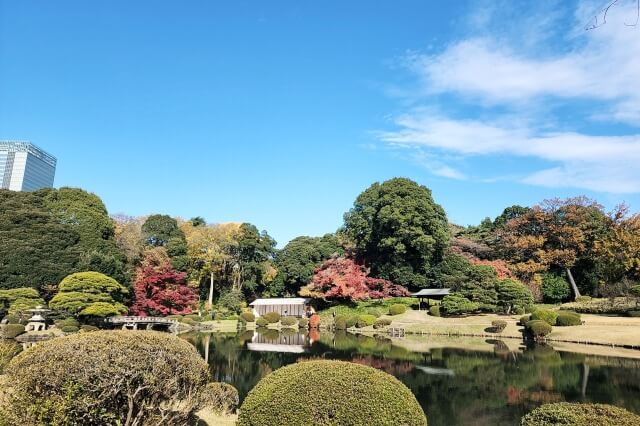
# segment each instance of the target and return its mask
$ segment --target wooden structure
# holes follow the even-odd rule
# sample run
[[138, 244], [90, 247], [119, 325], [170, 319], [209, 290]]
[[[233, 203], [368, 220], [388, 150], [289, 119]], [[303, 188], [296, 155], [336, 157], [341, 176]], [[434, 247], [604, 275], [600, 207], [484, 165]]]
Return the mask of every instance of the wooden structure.
[[248, 305], [251, 306], [256, 317], [260, 317], [269, 312], [276, 312], [282, 316], [299, 317], [306, 316], [309, 305], [309, 299], [303, 298], [270, 298], [266, 299], [257, 299]]
[[272, 339], [260, 333], [255, 333], [251, 342], [247, 344], [247, 349], [251, 351], [264, 352], [275, 352], [298, 353], [302, 353], [306, 352], [309, 345], [308, 337], [301, 333], [297, 333], [289, 335], [283, 335], [278, 333], [278, 336]]
[[163, 317], [124, 316], [116, 316], [114, 317], [106, 318], [105, 322], [118, 326], [121, 325], [123, 330], [137, 330], [140, 328], [148, 330], [154, 330], [176, 332], [178, 325], [178, 321], [176, 320]]
[[446, 288], [439, 288], [435, 289], [423, 289], [418, 292], [410, 294], [412, 295], [410, 296], [420, 299], [419, 309], [420, 309], [425, 299], [427, 299], [427, 307], [431, 306], [430, 305], [429, 300], [441, 300], [445, 297], [451, 294], [450, 289]]

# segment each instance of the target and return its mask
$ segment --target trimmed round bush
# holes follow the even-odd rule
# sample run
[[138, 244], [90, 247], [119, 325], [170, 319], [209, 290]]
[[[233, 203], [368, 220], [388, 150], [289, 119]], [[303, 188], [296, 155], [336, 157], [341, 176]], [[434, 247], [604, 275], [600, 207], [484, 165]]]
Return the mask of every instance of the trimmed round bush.
[[347, 318], [346, 323], [346, 328], [352, 328], [356, 326], [358, 320], [358, 316], [351, 316]]
[[80, 329], [79, 327], [71, 325], [66, 325], [61, 328], [61, 331], [65, 333], [71, 334], [72, 333], [77, 333]]
[[189, 314], [184, 316], [185, 319], [189, 319], [195, 322], [202, 322], [206, 320], [205, 318], [197, 314]]
[[434, 305], [429, 308], [429, 314], [432, 316], [436, 317], [440, 317], [441, 315], [440, 310], [440, 306], [438, 305]]
[[541, 290], [543, 298], [546, 302], [555, 303], [561, 302], [567, 300], [571, 294], [571, 290], [568, 282], [563, 277], [552, 274], [544, 274]]
[[550, 325], [555, 325], [557, 319], [558, 313], [554, 311], [546, 309], [536, 309], [531, 315], [531, 320], [541, 320], [546, 322]]
[[206, 408], [217, 414], [229, 415], [235, 412], [239, 404], [239, 395], [237, 389], [230, 384], [214, 382], [207, 384], [202, 396], [201, 403], [202, 408]]
[[308, 328], [309, 323], [308, 319], [303, 317], [303, 318], [298, 319], [298, 324], [299, 328]]
[[193, 424], [194, 413], [200, 406], [202, 393], [208, 381], [208, 367], [192, 344], [170, 334], [150, 331], [98, 331], [91, 333], [82, 333], [46, 341], [14, 358], [5, 370], [10, 388], [8, 394], [8, 403], [0, 407], [0, 418], [6, 419], [8, 424], [71, 424], [75, 425], [138, 424], [142, 425], [163, 424]]
[[79, 329], [83, 332], [89, 332], [98, 331], [99, 329], [98, 327], [90, 325], [82, 325]]
[[603, 404], [585, 404], [561, 402], [562, 403], [545, 404], [523, 417], [521, 425], [526, 426], [634, 426], [640, 425], [640, 416], [634, 414], [622, 408]]
[[552, 332], [552, 326], [545, 321], [539, 320], [532, 320], [526, 323], [526, 328], [528, 332], [534, 339], [539, 340], [543, 339]]
[[556, 326], [577, 326], [582, 325], [582, 322], [580, 314], [570, 311], [560, 311], [556, 320]]
[[592, 297], [590, 296], [580, 296], [576, 298], [575, 301], [579, 303], [583, 303], [588, 302], [592, 300]]
[[478, 303], [470, 301], [470, 300], [460, 294], [454, 293], [444, 297], [441, 304], [441, 309], [448, 315], [457, 315], [464, 314], [472, 312], [477, 311], [480, 307]]
[[3, 338], [12, 339], [24, 333], [25, 331], [25, 326], [21, 324], [8, 324], [3, 327], [2, 332], [2, 336]]
[[493, 320], [492, 322], [492, 326], [495, 331], [499, 333], [501, 333], [507, 326], [507, 322], [503, 320]]
[[525, 315], [520, 318], [519, 320], [519, 324], [523, 326], [527, 326], [526, 325], [531, 319], [531, 315], [529, 314], [530, 315]]
[[70, 317], [62, 320], [56, 321], [55, 320], [55, 325], [59, 328], [61, 328], [67, 326], [72, 326], [79, 327], [80, 325], [79, 321], [74, 318]]
[[376, 317], [372, 315], [360, 315], [356, 323], [356, 327], [359, 328], [363, 328], [368, 326], [372, 326], [375, 322], [376, 321]]
[[386, 327], [392, 324], [392, 320], [388, 318], [379, 318], [381, 319], [377, 319], [373, 325], [374, 329], [378, 329]]
[[292, 327], [296, 325], [298, 321], [297, 322], [297, 318], [293, 317], [283, 317], [281, 320], [282, 327], [283, 326], [288, 327]]
[[518, 306], [514, 308], [514, 313], [517, 315], [523, 315], [525, 314], [525, 310], [524, 307]]
[[395, 304], [390, 306], [389, 311], [389, 315], [399, 315], [405, 313], [407, 309], [407, 306], [403, 304]]
[[241, 407], [238, 422], [239, 426], [258, 426], [339, 425], [386, 425], [427, 426], [426, 417], [412, 392], [403, 384], [393, 376], [371, 367], [346, 362], [321, 360], [297, 363], [279, 369], [262, 379], [248, 395]]
[[165, 318], [172, 320], [175, 320], [179, 322], [180, 322], [185, 318], [181, 315], [170, 315]]
[[256, 326], [259, 327], [266, 327], [269, 323], [265, 318], [261, 317], [260, 317], [256, 319]]
[[255, 322], [256, 319], [254, 314], [252, 313], [254, 312], [244, 312], [240, 314], [240, 320], [246, 323], [251, 323]]
[[268, 323], [273, 324], [277, 323], [280, 321], [281, 317], [280, 313], [274, 312], [268, 312], [262, 316]]
[[14, 315], [8, 315], [4, 317], [3, 321], [7, 322], [5, 323], [8, 324], [18, 324], [20, 323], [20, 319], [18, 316]]
[[181, 323], [186, 324], [190, 326], [194, 326], [198, 323], [191, 318], [186, 317], [182, 319]]
[[382, 311], [380, 309], [376, 308], [370, 308], [367, 310], [367, 314], [372, 315], [376, 318], [378, 318], [382, 315]]
[[334, 324], [334, 328], [337, 330], [346, 330], [347, 328], [347, 321], [349, 317], [345, 315], [338, 315], [335, 317]]

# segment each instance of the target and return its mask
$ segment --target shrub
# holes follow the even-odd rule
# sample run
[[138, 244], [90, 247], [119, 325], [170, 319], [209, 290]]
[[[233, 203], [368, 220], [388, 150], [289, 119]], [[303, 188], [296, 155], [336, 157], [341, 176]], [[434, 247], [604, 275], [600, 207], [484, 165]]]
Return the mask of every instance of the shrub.
[[363, 328], [368, 326], [372, 326], [375, 322], [376, 321], [376, 317], [372, 315], [360, 315], [356, 323], [356, 327], [359, 328]]
[[493, 320], [492, 322], [492, 326], [495, 331], [499, 333], [501, 333], [506, 328], [507, 324], [507, 322], [503, 320]]
[[319, 315], [315, 314], [311, 316], [309, 320], [309, 328], [312, 329], [318, 329], [321, 323], [321, 319]]
[[298, 319], [298, 324], [299, 328], [303, 329], [308, 328], [309, 323], [308, 319], [303, 317], [303, 318]]
[[[2, 375], [5, 367], [11, 360], [14, 357], [22, 351], [22, 346], [20, 343], [10, 340], [4, 340], [0, 339], [0, 375]], [[0, 395], [0, 405], [2, 405], [2, 398]], [[2, 424], [1, 420], [0, 424]]]
[[180, 322], [185, 318], [181, 315], [170, 315], [165, 318], [172, 320], [175, 320], [179, 322]]
[[[161, 424], [191, 424], [193, 414], [199, 407], [202, 393], [208, 380], [208, 367], [192, 344], [167, 333], [123, 331], [99, 331], [91, 333], [85, 333], [49, 340], [15, 357], [5, 371], [11, 386], [7, 404], [1, 408], [0, 418], [7, 419], [10, 425], [20, 420], [20, 424], [138, 424], [142, 425]], [[55, 365], [55, 368], [41, 368], [48, 365]]]
[[186, 324], [190, 326], [194, 326], [198, 323], [191, 318], [186, 317], [182, 319], [181, 323]]
[[611, 314], [624, 315], [629, 309], [634, 309], [635, 305], [632, 299], [624, 297], [618, 297], [620, 298], [606, 299], [592, 298], [586, 301], [566, 303], [561, 306], [560, 310], [570, 310], [581, 313], [596, 314]]
[[189, 314], [184, 316], [185, 319], [190, 319], [195, 322], [201, 322], [205, 321], [205, 318], [197, 314]]
[[62, 320], [56, 321], [55, 322], [56, 327], [61, 328], [65, 327], [66, 326], [72, 326], [79, 327], [80, 323], [74, 318], [66, 318]]
[[82, 325], [80, 329], [83, 332], [89, 332], [98, 331], [99, 329], [100, 328], [90, 325]]
[[280, 321], [281, 317], [280, 313], [274, 312], [268, 312], [262, 316], [268, 323], [273, 324], [277, 323]]
[[367, 314], [374, 316], [375, 318], [379, 318], [382, 314], [382, 311], [379, 309], [375, 308], [371, 308], [367, 310]]
[[530, 314], [534, 312], [537, 308], [536, 309], [535, 305], [531, 304], [532, 305], [526, 305], [524, 306], [524, 310], [526, 314]]
[[631, 310], [627, 312], [627, 315], [631, 317], [640, 317], [640, 310]]
[[61, 331], [68, 334], [75, 333], [79, 331], [79, 327], [71, 325], [66, 325], [61, 328]]
[[590, 296], [580, 296], [576, 298], [575, 301], [579, 303], [583, 303], [588, 302], [592, 300], [592, 297]]
[[251, 312], [244, 312], [240, 314], [240, 318], [243, 322], [250, 323], [255, 322], [256, 319], [254, 314]]
[[440, 317], [441, 315], [440, 310], [440, 306], [436, 305], [431, 307], [430, 306], [429, 313], [430, 315], [436, 317]]
[[531, 320], [531, 315], [529, 314], [530, 315], [525, 315], [520, 318], [519, 321], [520, 325], [525, 326], [527, 325], [525, 324]]
[[206, 408], [217, 414], [229, 415], [235, 412], [239, 403], [239, 395], [237, 389], [231, 385], [226, 383], [220, 383], [216, 382], [207, 384], [205, 390], [202, 392], [201, 407]]
[[298, 321], [297, 322], [297, 318], [293, 317], [283, 317], [281, 320], [282, 327], [283, 326], [288, 327], [292, 327], [296, 325]]
[[546, 322], [550, 325], [555, 325], [557, 320], [558, 312], [546, 309], [536, 309], [531, 315], [531, 320], [541, 320]]
[[532, 337], [536, 340], [544, 340], [545, 337], [552, 332], [552, 326], [545, 321], [541, 320], [532, 320], [527, 322], [525, 327], [527, 331], [530, 335]]
[[347, 318], [346, 323], [346, 328], [352, 328], [356, 326], [358, 320], [358, 316], [351, 316]]
[[260, 317], [256, 319], [256, 326], [259, 327], [266, 327], [269, 323], [265, 318], [261, 317]]
[[8, 324], [3, 327], [2, 332], [2, 336], [3, 338], [12, 339], [24, 333], [25, 331], [25, 326], [21, 324]]
[[502, 308], [505, 313], [511, 313], [516, 306], [524, 306], [533, 303], [534, 299], [531, 291], [519, 281], [512, 279], [505, 279], [499, 281], [496, 286], [498, 297], [498, 303]]
[[599, 404], [585, 404], [561, 402], [561, 403], [546, 404], [537, 408], [522, 418], [522, 426], [544, 426], [548, 425], [561, 426], [633, 426], [640, 425], [640, 416], [634, 414], [622, 408], [609, 405]]
[[6, 323], [7, 324], [18, 324], [20, 323], [20, 319], [18, 316], [14, 315], [8, 315], [3, 319]]
[[347, 322], [349, 318], [348, 316], [344, 315], [338, 315], [335, 317], [334, 324], [334, 328], [337, 330], [346, 330], [347, 328]]
[[403, 304], [395, 304], [389, 307], [389, 315], [399, 315], [405, 313], [407, 309], [407, 306]]
[[578, 313], [569, 311], [560, 311], [556, 320], [556, 326], [577, 326], [582, 324], [581, 316]]
[[558, 303], [568, 299], [571, 294], [571, 290], [566, 280], [560, 276], [552, 274], [544, 274], [541, 289], [544, 301], [550, 303]]
[[516, 308], [515, 306], [514, 313], [517, 315], [521, 315], [525, 314], [525, 310], [524, 307], [518, 306]]
[[335, 425], [389, 425], [426, 426], [427, 422], [426, 417], [412, 392], [403, 384], [393, 376], [371, 367], [346, 362], [321, 360], [297, 363], [279, 369], [262, 379], [248, 395], [241, 407], [238, 422], [240, 426], [260, 426]]
[[441, 308], [446, 314], [451, 315], [461, 314], [476, 311], [479, 307], [478, 303], [472, 302], [470, 300], [459, 294], [452, 294], [444, 297], [441, 304]]
[[373, 325], [374, 328], [377, 329], [383, 328], [388, 326], [391, 325], [392, 321], [391, 319], [387, 318], [379, 318], [381, 319], [377, 319]]

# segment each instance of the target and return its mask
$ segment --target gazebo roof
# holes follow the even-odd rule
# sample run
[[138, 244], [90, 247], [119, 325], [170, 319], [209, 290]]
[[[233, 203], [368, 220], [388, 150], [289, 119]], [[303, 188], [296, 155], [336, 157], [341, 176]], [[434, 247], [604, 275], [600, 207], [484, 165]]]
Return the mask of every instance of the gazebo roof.
[[440, 288], [436, 289], [423, 289], [415, 293], [410, 294], [413, 297], [426, 297], [445, 296], [449, 295], [452, 291], [448, 288]]
[[273, 305], [303, 305], [307, 303], [309, 299], [303, 298], [268, 298], [266, 299], [257, 299], [248, 305], [250, 306]]

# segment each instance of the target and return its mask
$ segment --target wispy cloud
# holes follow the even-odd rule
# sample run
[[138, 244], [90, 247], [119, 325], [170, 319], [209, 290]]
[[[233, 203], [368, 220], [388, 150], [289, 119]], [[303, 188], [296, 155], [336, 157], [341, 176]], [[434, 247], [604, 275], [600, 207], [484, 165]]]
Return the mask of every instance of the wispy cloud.
[[[396, 129], [379, 133], [380, 139], [395, 146], [422, 150], [437, 167], [429, 167], [433, 173], [454, 178], [466, 177], [452, 165], [434, 159], [433, 152], [450, 153], [470, 157], [505, 155], [543, 160], [549, 163], [549, 167], [519, 178], [521, 182], [537, 185], [575, 187], [598, 191], [619, 193], [640, 192], [640, 135], [634, 132], [610, 134], [594, 134], [572, 129], [567, 122], [555, 129], [554, 123], [563, 122], [561, 114], [552, 122], [540, 110], [546, 107], [576, 105], [586, 111], [580, 122], [572, 122], [575, 129], [589, 127], [595, 120], [611, 129], [615, 123], [623, 122], [629, 128], [640, 127], [640, 28], [626, 27], [623, 22], [628, 13], [633, 15], [632, 3], [622, 3], [609, 17], [607, 25], [592, 31], [575, 32], [575, 27], [583, 28], [589, 4], [583, 2], [576, 5], [574, 26], [561, 27], [554, 16], [556, 35], [553, 49], [536, 45], [518, 45], [500, 35], [487, 32], [492, 18], [485, 12], [476, 15], [485, 29], [466, 38], [454, 41], [439, 53], [413, 53], [406, 58], [410, 69], [420, 82], [423, 108], [415, 108], [393, 119]], [[447, 115], [442, 107], [434, 114], [433, 95], [448, 95], [466, 107], [466, 114]]]

